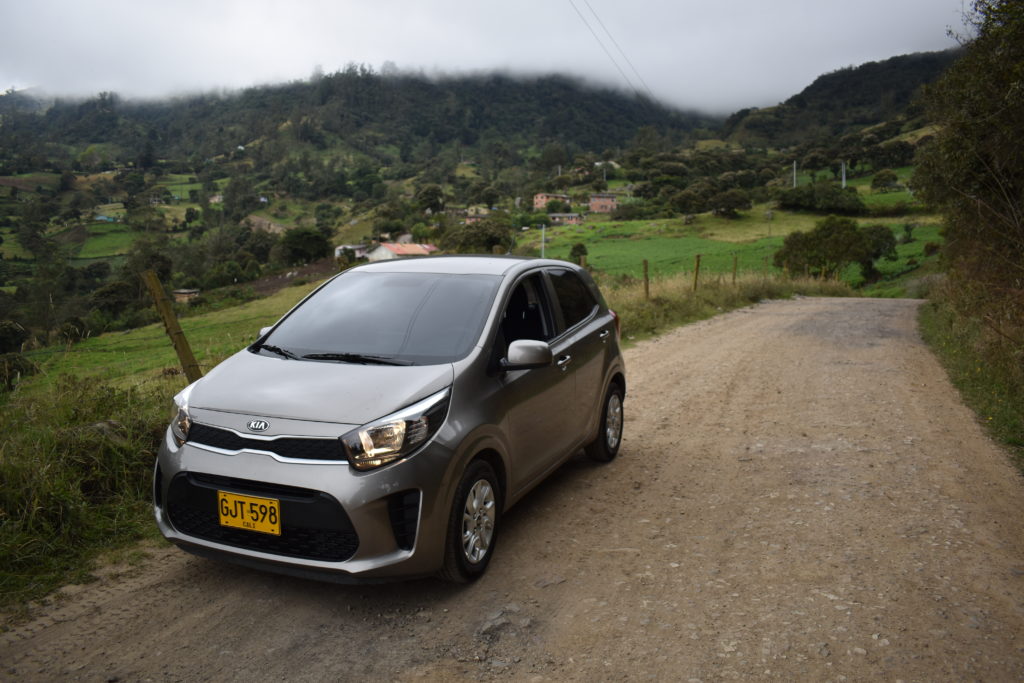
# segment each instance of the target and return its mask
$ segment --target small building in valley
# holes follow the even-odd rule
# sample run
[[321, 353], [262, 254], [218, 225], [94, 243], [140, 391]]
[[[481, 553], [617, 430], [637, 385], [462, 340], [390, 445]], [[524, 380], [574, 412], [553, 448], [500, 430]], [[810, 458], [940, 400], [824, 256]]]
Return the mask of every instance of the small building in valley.
[[608, 193], [598, 193], [596, 194], [591, 194], [589, 198], [589, 211], [595, 213], [612, 213], [617, 207], [617, 195]]
[[584, 219], [584, 215], [579, 213], [553, 213], [548, 216], [555, 225], [579, 225], [583, 223]]
[[548, 202], [555, 200], [571, 204], [571, 199], [568, 194], [545, 193], [539, 193], [534, 195], [533, 204], [534, 211], [546, 209]]

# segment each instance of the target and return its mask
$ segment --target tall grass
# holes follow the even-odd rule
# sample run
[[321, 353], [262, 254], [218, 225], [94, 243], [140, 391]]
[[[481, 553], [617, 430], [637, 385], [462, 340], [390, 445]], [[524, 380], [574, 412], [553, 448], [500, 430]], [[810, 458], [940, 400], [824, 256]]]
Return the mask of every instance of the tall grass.
[[157, 445], [170, 413], [169, 395], [163, 391], [113, 388], [105, 383], [65, 376], [49, 386], [46, 391], [8, 395], [0, 414], [0, 528], [0, 607], [20, 603], [48, 592], [68, 579], [80, 579], [96, 552], [136, 540], [151, 531], [148, 502], [151, 473]]
[[1024, 327], [1019, 319], [1004, 321], [1008, 330], [977, 314], [981, 307], [970, 303], [970, 293], [948, 281], [931, 289], [930, 302], [921, 308], [919, 319], [923, 337], [936, 353], [964, 400], [994, 437], [1008, 446], [1018, 468], [1024, 471], [1024, 342], [1017, 336]]
[[855, 293], [845, 282], [807, 278], [788, 278], [778, 275], [754, 273], [740, 274], [733, 285], [731, 276], [713, 275], [699, 280], [697, 291], [693, 290], [693, 275], [684, 273], [655, 279], [650, 282], [648, 299], [642, 280], [621, 277], [616, 279], [597, 276], [609, 305], [620, 317], [623, 335], [627, 340], [651, 336], [682, 324], [708, 318], [722, 312], [746, 306], [765, 299], [789, 298], [795, 295], [816, 296], [851, 296]]

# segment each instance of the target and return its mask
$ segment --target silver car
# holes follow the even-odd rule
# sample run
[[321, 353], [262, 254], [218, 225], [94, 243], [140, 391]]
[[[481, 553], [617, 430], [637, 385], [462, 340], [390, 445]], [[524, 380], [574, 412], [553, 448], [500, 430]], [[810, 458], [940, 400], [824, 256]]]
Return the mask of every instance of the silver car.
[[625, 377], [617, 320], [586, 270], [558, 260], [452, 256], [373, 263], [342, 272], [314, 291], [251, 344], [174, 397], [179, 411], [167, 430], [154, 471], [155, 518], [164, 537], [195, 554], [300, 576], [341, 581], [438, 575], [454, 581], [469, 581], [484, 572], [493, 553], [503, 512], [581, 448], [599, 462], [615, 458], [622, 438]]

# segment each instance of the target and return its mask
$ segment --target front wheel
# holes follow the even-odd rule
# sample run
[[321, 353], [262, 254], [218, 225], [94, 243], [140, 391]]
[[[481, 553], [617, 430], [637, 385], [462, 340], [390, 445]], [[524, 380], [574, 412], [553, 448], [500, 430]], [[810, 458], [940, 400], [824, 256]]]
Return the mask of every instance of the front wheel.
[[621, 443], [623, 428], [623, 391], [618, 383], [613, 382], [609, 387], [602, 405], [602, 414], [597, 438], [585, 447], [587, 455], [592, 459], [599, 462], [609, 462], [616, 457]]
[[500, 510], [500, 491], [496, 474], [490, 464], [481, 459], [471, 463], [464, 473], [456, 490], [446, 536], [444, 565], [440, 573], [442, 578], [459, 583], [465, 583], [479, 577], [486, 569], [494, 550]]

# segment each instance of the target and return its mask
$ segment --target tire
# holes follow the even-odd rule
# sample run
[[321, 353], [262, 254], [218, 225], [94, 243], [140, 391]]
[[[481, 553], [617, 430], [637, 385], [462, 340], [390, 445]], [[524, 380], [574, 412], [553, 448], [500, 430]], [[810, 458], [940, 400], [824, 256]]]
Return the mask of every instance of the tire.
[[618, 383], [613, 382], [609, 387], [602, 405], [602, 412], [598, 434], [594, 441], [585, 447], [585, 451], [590, 458], [599, 462], [609, 462], [617, 456], [622, 439], [623, 427], [623, 391]]
[[496, 474], [490, 464], [482, 460], [475, 460], [467, 467], [456, 490], [446, 535], [444, 565], [440, 573], [441, 578], [458, 583], [464, 583], [474, 580], [484, 573], [493, 554], [501, 510], [501, 492]]

